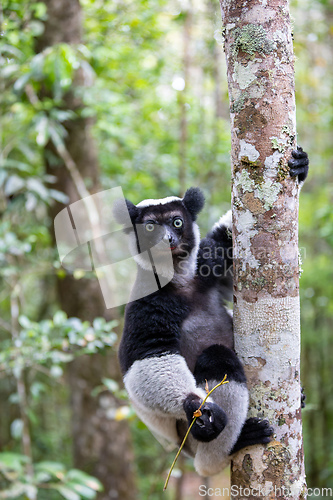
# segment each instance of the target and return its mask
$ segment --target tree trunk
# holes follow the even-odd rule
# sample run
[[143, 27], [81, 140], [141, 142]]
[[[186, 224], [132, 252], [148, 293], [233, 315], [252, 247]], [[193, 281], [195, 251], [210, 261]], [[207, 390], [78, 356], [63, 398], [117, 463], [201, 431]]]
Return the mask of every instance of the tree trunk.
[[[132, 465], [133, 461], [129, 428], [125, 421], [117, 422], [107, 417], [108, 410], [118, 404], [113, 395], [104, 393], [97, 397], [92, 396], [92, 390], [101, 383], [102, 377], [109, 377], [117, 380], [121, 378], [115, 353], [106, 356], [96, 355], [84, 356], [72, 362], [68, 373], [71, 393], [72, 423], [75, 466], [99, 478], [105, 490], [97, 496], [99, 500], [115, 499], [132, 500], [136, 493]], [[58, 179], [53, 187], [67, 194], [71, 204], [82, 197], [78, 194], [88, 186], [91, 194], [101, 189], [98, 184], [99, 174], [96, 148], [90, 133], [91, 121], [86, 118], [78, 117], [65, 123], [67, 134], [65, 141], [65, 148], [58, 149], [50, 142], [45, 149], [45, 159], [47, 171]], [[58, 280], [58, 294], [61, 307], [68, 315], [91, 321], [97, 316], [103, 316], [109, 319], [114, 318], [114, 311], [106, 311], [104, 300], [97, 279], [75, 279], [68, 273], [64, 278]], [[37, 40], [37, 50], [41, 51], [57, 43], [77, 44], [81, 42], [81, 7], [77, 0], [46, 0], [48, 15], [43, 35]], [[64, 108], [78, 112], [82, 106], [80, 99], [75, 95], [75, 85], [84, 85], [84, 73], [79, 69], [72, 90], [64, 96]], [[51, 208], [51, 219], [65, 206], [58, 203]], [[72, 176], [74, 167], [77, 176]], [[77, 183], [78, 178], [81, 183], [81, 189]]]
[[180, 196], [183, 196], [186, 190], [187, 151], [188, 129], [186, 102], [188, 91], [190, 76], [190, 64], [191, 56], [190, 51], [191, 35], [192, 13], [192, 7], [190, 2], [188, 8], [185, 12], [185, 17], [183, 31], [183, 61], [185, 88], [177, 94], [178, 96], [180, 108], [180, 133], [179, 156], [179, 192]]
[[253, 446], [239, 452], [233, 459], [231, 476], [233, 498], [304, 498], [306, 494], [300, 402], [300, 344], [298, 230], [298, 181], [289, 177], [287, 162], [296, 143], [293, 53], [288, 0], [268, 0], [261, 2], [254, 0], [221, 0], [228, 78], [232, 136], [232, 196], [234, 252], [234, 313], [235, 347], [245, 366], [250, 392], [250, 415], [268, 418], [275, 430], [274, 440], [267, 446]]

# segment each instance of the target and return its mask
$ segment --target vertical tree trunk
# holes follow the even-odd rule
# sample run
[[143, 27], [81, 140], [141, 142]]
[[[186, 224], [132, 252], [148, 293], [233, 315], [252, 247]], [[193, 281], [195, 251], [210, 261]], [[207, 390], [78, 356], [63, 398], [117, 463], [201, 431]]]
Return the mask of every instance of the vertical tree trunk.
[[275, 430], [275, 439], [267, 446], [253, 446], [239, 452], [232, 462], [233, 498], [304, 498], [306, 494], [300, 403], [300, 345], [298, 233], [298, 183], [289, 177], [287, 161], [296, 143], [293, 52], [288, 0], [246, 0], [221, 0], [226, 52], [232, 132], [232, 190], [234, 253], [234, 313], [235, 347], [245, 366], [250, 390], [250, 416], [261, 416], [269, 419]]
[[[132, 465], [131, 441], [127, 423], [111, 420], [107, 414], [109, 409], [115, 407], [117, 403], [111, 394], [102, 394], [100, 398], [92, 396], [92, 390], [101, 383], [102, 377], [121, 378], [115, 353], [107, 356], [98, 355], [84, 356], [74, 361], [69, 368], [69, 379], [71, 394], [74, 453], [75, 466], [99, 478], [104, 487], [104, 491], [98, 495], [99, 500], [119, 499], [124, 500], [132, 500], [136, 493]], [[80, 199], [77, 179], [81, 181], [81, 188], [86, 189], [82, 180], [89, 186], [90, 194], [100, 190], [98, 182], [99, 174], [96, 148], [90, 133], [91, 123], [89, 119], [78, 117], [65, 123], [66, 131], [65, 148], [59, 150], [50, 142], [45, 148], [45, 160], [48, 173], [56, 176], [57, 180], [55, 187], [68, 195], [70, 204]], [[68, 315], [91, 321], [97, 316], [103, 316], [111, 320], [110, 311], [106, 311], [104, 301], [97, 280], [76, 280], [69, 274], [63, 279], [58, 280], [58, 296], [62, 308]], [[46, 0], [48, 17], [45, 23], [45, 31], [37, 42], [38, 52], [57, 43], [77, 44], [81, 42], [81, 8], [78, 0]], [[66, 109], [78, 111], [82, 108], [82, 103], [75, 93], [75, 85], [84, 85], [84, 74], [79, 69], [72, 90], [64, 97]], [[52, 219], [64, 207], [60, 204], [55, 204], [51, 210]], [[76, 170], [77, 175], [74, 179], [70, 166]]]
[[187, 157], [188, 126], [187, 119], [186, 101], [189, 83], [190, 69], [190, 40], [191, 38], [192, 8], [190, 3], [185, 13], [185, 18], [183, 32], [183, 58], [184, 76], [185, 86], [184, 90], [179, 92], [178, 96], [180, 108], [180, 134], [179, 157], [179, 192], [180, 196], [183, 196], [186, 189], [186, 179]]

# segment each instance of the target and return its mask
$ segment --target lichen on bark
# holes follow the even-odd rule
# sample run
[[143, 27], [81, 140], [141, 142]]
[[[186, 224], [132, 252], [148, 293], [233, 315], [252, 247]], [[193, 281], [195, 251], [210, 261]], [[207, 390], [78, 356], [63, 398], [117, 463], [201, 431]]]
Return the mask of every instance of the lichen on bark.
[[256, 53], [261, 54], [259, 53], [267, 54], [273, 50], [273, 45], [271, 41], [267, 38], [267, 34], [265, 30], [262, 25], [248, 24], [240, 28], [236, 27], [233, 33], [234, 39], [231, 49], [231, 53], [233, 57], [236, 57], [240, 51], [245, 53], [252, 58], [254, 57]]

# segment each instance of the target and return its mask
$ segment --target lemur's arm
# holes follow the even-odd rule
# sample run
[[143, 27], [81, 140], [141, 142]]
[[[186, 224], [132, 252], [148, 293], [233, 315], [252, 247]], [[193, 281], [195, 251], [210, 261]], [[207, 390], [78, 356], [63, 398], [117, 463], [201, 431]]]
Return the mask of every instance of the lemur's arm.
[[233, 254], [232, 233], [232, 214], [230, 209], [213, 227], [206, 237], [201, 240], [198, 253], [197, 266], [197, 276], [207, 285], [213, 285], [217, 283], [231, 291], [232, 285]]
[[[212, 282], [213, 283], [219, 280], [232, 277], [232, 214], [229, 210], [213, 227], [206, 237], [201, 241], [198, 254], [198, 263], [197, 267], [198, 275], [205, 280], [206, 283]], [[307, 153], [300, 147], [292, 152], [292, 156], [288, 163], [291, 177], [297, 177], [302, 186], [308, 174], [309, 166], [309, 161]]]
[[297, 176], [300, 183], [303, 184], [308, 174], [309, 166], [309, 160], [308, 155], [299, 145], [296, 150], [292, 151], [292, 158], [288, 161], [288, 165], [290, 169], [290, 174], [293, 178]]

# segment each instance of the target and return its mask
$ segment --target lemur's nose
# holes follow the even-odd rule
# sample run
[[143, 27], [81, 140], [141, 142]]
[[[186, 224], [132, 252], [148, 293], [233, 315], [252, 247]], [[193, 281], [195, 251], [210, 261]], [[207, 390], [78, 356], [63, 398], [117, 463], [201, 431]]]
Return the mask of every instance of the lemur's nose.
[[168, 231], [166, 231], [166, 233], [164, 237], [164, 240], [169, 243], [170, 247], [176, 247], [177, 245], [174, 235]]

